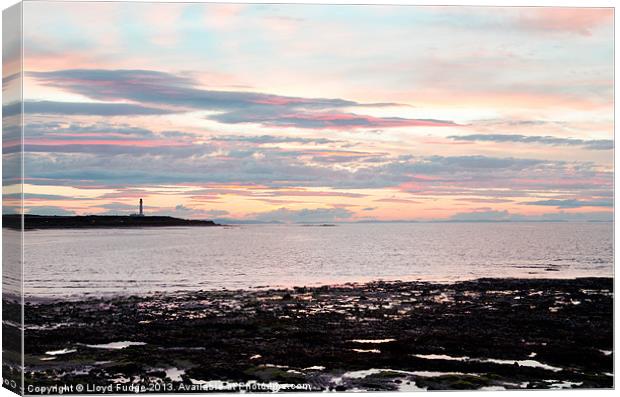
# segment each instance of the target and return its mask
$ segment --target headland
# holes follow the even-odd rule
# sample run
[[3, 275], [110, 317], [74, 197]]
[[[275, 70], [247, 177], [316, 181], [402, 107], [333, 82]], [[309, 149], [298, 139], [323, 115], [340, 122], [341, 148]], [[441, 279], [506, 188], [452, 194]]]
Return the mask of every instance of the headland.
[[[191, 226], [223, 226], [210, 220], [183, 219], [167, 216], [139, 216], [105, 215], [67, 216], [58, 216], [34, 215], [26, 214], [24, 217], [24, 230], [43, 229], [61, 229], [96, 228], [125, 228]], [[3, 227], [17, 230], [21, 229], [21, 215], [17, 214], [5, 214], [3, 217]]]

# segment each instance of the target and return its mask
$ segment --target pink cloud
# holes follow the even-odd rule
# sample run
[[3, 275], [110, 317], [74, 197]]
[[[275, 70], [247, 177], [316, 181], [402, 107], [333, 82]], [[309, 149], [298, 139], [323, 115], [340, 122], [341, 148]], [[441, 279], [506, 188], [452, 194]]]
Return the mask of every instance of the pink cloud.
[[564, 32], [568, 32], [585, 36], [591, 36], [592, 30], [600, 25], [613, 23], [613, 8], [571, 8], [549, 7], [542, 7], [528, 9], [521, 13], [517, 23], [524, 27], [538, 30]]
[[246, 122], [259, 122], [265, 125], [272, 126], [288, 126], [301, 128], [324, 129], [334, 129], [347, 130], [359, 128], [378, 128], [401, 127], [416, 127], [421, 126], [430, 127], [455, 126], [456, 124], [450, 121], [429, 119], [412, 119], [396, 117], [377, 117], [352, 113], [332, 112], [310, 112], [304, 113], [300, 112], [289, 114], [281, 114], [271, 117], [266, 117], [262, 115], [253, 120], [249, 116]]
[[313, 197], [337, 197], [358, 198], [362, 198], [368, 196], [364, 194], [345, 192], [321, 191], [294, 190], [277, 190], [279, 191], [271, 192], [278, 196], [297, 196], [302, 197], [306, 196]]
[[422, 202], [420, 201], [406, 199], [392, 198], [383, 198], [381, 199], [377, 199], [373, 201], [376, 202], [384, 202], [388, 203], [407, 204], [418, 204]]
[[182, 146], [191, 146], [191, 144], [179, 142], [172, 142], [168, 140], [113, 140], [115, 141], [107, 140], [62, 140], [40, 139], [25, 140], [25, 145], [59, 146], [74, 145], [95, 145], [118, 146], [147, 147], [159, 147]]

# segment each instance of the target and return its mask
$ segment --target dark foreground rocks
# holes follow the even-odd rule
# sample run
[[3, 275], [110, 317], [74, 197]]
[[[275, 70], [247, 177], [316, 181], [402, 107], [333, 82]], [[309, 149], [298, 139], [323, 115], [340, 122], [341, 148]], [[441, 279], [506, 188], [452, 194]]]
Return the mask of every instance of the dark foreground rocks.
[[612, 322], [613, 279], [592, 278], [572, 280], [521, 280], [487, 279], [446, 285], [417, 282], [379, 282], [362, 285], [259, 291], [214, 291], [30, 305], [25, 308], [26, 333], [25, 338], [26, 391], [30, 393], [57, 393], [59, 384], [73, 387], [62, 392], [92, 392], [125, 393], [134, 391], [167, 392], [241, 391], [368, 390], [470, 389], [611, 388], [613, 384]]

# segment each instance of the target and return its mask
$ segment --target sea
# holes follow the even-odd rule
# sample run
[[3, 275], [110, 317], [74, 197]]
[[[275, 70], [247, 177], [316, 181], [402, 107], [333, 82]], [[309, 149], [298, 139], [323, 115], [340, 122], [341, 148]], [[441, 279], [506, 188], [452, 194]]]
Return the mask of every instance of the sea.
[[[563, 222], [534, 223], [515, 222], [511, 223], [349, 223], [330, 226], [284, 225], [244, 225], [221, 227], [179, 227], [128, 229], [85, 229], [37, 230], [24, 232], [24, 293], [26, 298], [79, 299], [104, 296], [147, 295], [152, 293], [204, 290], [273, 288], [361, 283], [378, 280], [450, 282], [483, 278], [569, 278], [613, 275], [613, 223]], [[5, 236], [17, 232], [3, 230]]]

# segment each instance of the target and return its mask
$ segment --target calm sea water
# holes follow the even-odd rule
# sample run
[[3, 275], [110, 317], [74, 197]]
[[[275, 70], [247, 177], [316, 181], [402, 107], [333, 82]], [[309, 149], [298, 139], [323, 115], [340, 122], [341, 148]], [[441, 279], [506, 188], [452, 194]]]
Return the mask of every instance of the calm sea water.
[[307, 227], [296, 225], [255, 225], [237, 227], [125, 229], [59, 230], [28, 231], [25, 235], [25, 295], [32, 297], [81, 297], [88, 295], [144, 294], [152, 292], [205, 289], [243, 289], [269, 287], [315, 285], [376, 280], [417, 280], [448, 281], [486, 277], [552, 277], [611, 276], [613, 272], [613, 224], [609, 223], [411, 223], [407, 224], [343, 224], [333, 227]]

